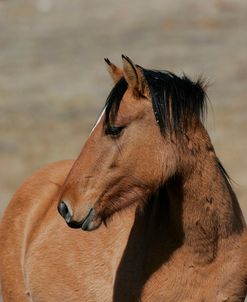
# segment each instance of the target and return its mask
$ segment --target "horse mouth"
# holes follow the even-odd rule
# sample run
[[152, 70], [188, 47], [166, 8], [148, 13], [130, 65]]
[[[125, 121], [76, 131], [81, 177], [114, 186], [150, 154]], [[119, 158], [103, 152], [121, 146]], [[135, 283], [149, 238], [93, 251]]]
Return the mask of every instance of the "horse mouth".
[[101, 225], [101, 221], [98, 220], [100, 219], [95, 219], [95, 210], [92, 208], [91, 208], [88, 213], [87, 215], [82, 222], [81, 227], [82, 230], [87, 231], [92, 231], [96, 229]]

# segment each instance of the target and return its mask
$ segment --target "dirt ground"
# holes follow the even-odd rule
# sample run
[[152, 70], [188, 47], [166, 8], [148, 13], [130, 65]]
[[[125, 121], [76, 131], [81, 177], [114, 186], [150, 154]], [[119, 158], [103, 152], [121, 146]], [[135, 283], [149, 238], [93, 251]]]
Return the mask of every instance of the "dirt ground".
[[62, 159], [73, 158], [77, 155], [94, 123], [111, 87], [111, 81], [105, 69], [103, 58], [108, 57], [119, 65], [121, 61], [120, 56], [123, 52], [141, 65], [149, 68], [166, 69], [180, 74], [184, 72], [193, 78], [201, 74], [209, 80], [208, 95], [212, 104], [209, 108], [207, 127], [218, 155], [234, 182], [234, 188], [238, 196], [246, 218], [247, 214], [246, 196], [247, 192], [247, 143], [246, 139], [247, 123], [247, 1], [204, 1], [190, 0], [186, 1], [164, 0], [143, 1], [57, 0], [0, 0], [0, 186], [0, 213], [2, 212], [11, 196], [28, 175], [46, 163]]

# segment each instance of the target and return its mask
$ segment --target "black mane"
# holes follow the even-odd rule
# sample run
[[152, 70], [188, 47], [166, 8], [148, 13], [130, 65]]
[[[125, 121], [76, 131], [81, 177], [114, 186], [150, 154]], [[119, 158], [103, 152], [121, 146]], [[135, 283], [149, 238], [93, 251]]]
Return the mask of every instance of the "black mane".
[[[148, 70], [138, 66], [142, 70], [151, 95], [153, 110], [158, 125], [159, 125], [161, 133], [163, 133], [168, 130], [177, 133], [181, 132], [191, 125], [193, 120], [199, 121], [203, 122], [207, 109], [207, 97], [204, 88], [205, 86], [200, 78], [195, 82], [191, 81], [186, 75], [179, 77], [172, 73], [167, 71]], [[115, 120], [122, 98], [128, 87], [128, 85], [124, 78], [121, 78], [113, 88], [106, 101], [105, 108], [105, 125], [107, 126]], [[220, 161], [217, 160], [220, 171], [230, 186], [231, 180], [229, 176]]]
[[[162, 71], [148, 70], [138, 66], [142, 71], [151, 95], [153, 110], [158, 124], [162, 133], [169, 129], [177, 132], [185, 129], [192, 121], [193, 117], [198, 118], [195, 120], [203, 120], [206, 109], [206, 96], [203, 85], [201, 80], [194, 82], [184, 75], [181, 78], [170, 72]], [[124, 78], [121, 78], [114, 87], [111, 92], [106, 101], [105, 124], [108, 124], [115, 119], [123, 96], [128, 87], [128, 85]]]

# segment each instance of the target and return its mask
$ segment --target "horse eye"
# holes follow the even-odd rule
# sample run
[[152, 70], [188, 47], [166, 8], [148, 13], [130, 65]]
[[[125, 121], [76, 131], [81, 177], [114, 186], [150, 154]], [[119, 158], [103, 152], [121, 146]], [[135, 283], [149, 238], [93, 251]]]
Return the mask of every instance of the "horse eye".
[[124, 128], [125, 127], [118, 127], [110, 126], [105, 129], [105, 133], [106, 135], [115, 136], [119, 135]]

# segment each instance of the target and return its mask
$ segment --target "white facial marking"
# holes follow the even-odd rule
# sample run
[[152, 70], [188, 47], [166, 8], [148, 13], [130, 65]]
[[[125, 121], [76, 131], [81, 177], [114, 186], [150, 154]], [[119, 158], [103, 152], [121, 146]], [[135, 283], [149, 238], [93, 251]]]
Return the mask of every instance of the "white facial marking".
[[100, 122], [105, 112], [106, 108], [104, 107], [99, 117], [92, 130], [91, 131], [89, 137], [91, 135], [97, 126]]

